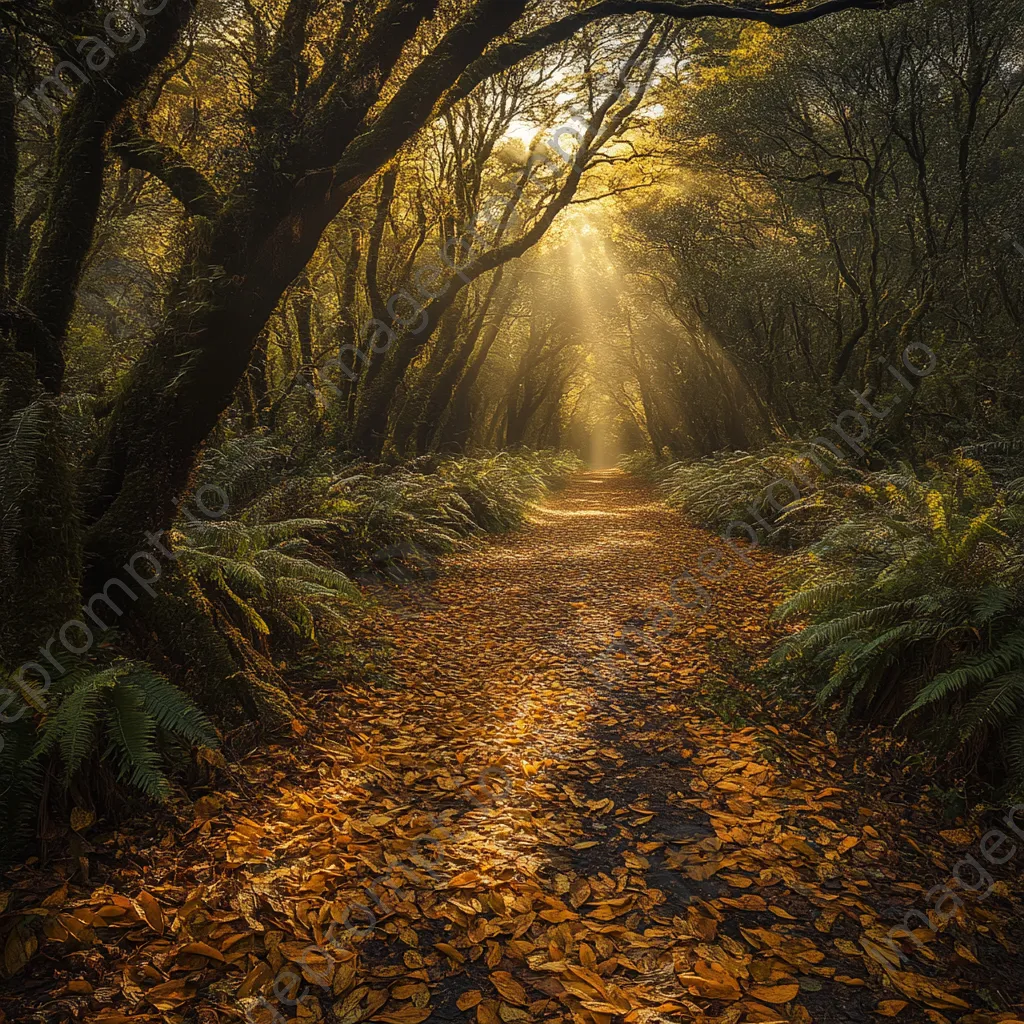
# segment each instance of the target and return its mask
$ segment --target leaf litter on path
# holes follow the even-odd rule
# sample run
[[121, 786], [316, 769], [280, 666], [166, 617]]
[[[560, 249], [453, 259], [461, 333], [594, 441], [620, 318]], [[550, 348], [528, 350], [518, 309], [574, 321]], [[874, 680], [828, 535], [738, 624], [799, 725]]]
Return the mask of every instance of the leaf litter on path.
[[[1015, 965], [1016, 891], [1000, 880], [991, 901], [962, 900], [950, 918], [928, 917], [930, 891], [981, 834], [968, 824], [949, 830], [924, 799], [906, 803], [868, 751], [841, 755], [835, 737], [798, 724], [804, 713], [744, 722], [716, 712], [742, 690], [719, 651], [723, 635], [755, 662], [770, 647], [774, 557], [757, 552], [717, 586], [707, 620], [664, 616], [678, 574], [699, 564], [713, 540], [620, 474], [587, 474], [538, 508], [528, 528], [448, 559], [426, 603], [400, 588], [381, 589], [382, 609], [371, 624], [394, 644], [393, 685], [339, 684], [305, 688], [305, 713], [290, 742], [256, 751], [176, 822], [140, 823], [96, 841], [97, 886], [76, 887], [31, 862], [12, 873], [3, 925], [6, 984], [0, 1008], [7, 1020], [261, 1022], [418, 1024], [427, 1020], [512, 1024], [531, 1021], [740, 1023], [869, 1020], [883, 1017], [974, 1024], [1020, 1019], [1021, 974]], [[896, 931], [911, 910], [915, 933]]]

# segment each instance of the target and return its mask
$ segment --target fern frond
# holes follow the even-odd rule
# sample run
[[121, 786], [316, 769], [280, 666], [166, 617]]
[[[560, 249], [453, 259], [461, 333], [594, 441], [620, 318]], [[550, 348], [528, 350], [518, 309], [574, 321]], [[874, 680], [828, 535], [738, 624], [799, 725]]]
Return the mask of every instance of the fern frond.
[[215, 747], [219, 744], [216, 731], [209, 720], [184, 693], [162, 676], [154, 672], [144, 665], [133, 665], [124, 678], [142, 693], [145, 708], [161, 729], [195, 746]]
[[116, 685], [117, 679], [116, 668], [97, 671], [81, 671], [70, 674], [63, 682], [67, 692], [54, 712], [44, 719], [34, 753], [35, 757], [41, 757], [57, 746], [61, 752], [65, 780], [69, 780], [79, 771], [84, 760], [94, 750], [96, 731], [101, 714], [104, 692]]
[[108, 717], [107, 733], [110, 744], [108, 748], [119, 768], [119, 778], [153, 799], [162, 802], [169, 795], [170, 787], [161, 767], [160, 757], [155, 747], [157, 722], [147, 710], [144, 693], [132, 683], [122, 681], [112, 689], [110, 703], [111, 713]]

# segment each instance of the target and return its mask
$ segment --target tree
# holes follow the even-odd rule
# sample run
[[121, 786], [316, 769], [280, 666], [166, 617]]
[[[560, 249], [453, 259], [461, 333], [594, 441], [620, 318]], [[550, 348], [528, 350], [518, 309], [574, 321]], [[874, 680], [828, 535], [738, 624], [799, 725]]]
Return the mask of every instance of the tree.
[[[0, 198], [0, 241], [6, 273], [0, 336], [5, 422], [37, 406], [52, 441], [60, 417], [52, 399], [64, 386], [68, 331], [101, 224], [102, 200], [116, 167], [158, 180], [180, 206], [181, 218], [161, 260], [165, 284], [147, 318], [151, 332], [116, 385], [116, 394], [96, 407], [101, 427], [86, 464], [81, 497], [73, 492], [70, 473], [58, 470], [60, 445], [46, 443], [51, 456], [32, 469], [32, 514], [23, 524], [23, 546], [53, 550], [62, 580], [44, 600], [64, 608], [80, 586], [78, 565], [84, 563], [86, 587], [101, 584], [157, 531], [167, 528], [205, 442], [237, 394], [282, 297], [312, 259], [327, 231], [362, 188], [436, 117], [451, 114], [483, 83], [600, 22], [625, 27], [641, 16], [666, 17], [676, 24], [702, 18], [742, 19], [784, 28], [852, 9], [884, 11], [902, 0], [833, 0], [778, 9], [760, 5], [603, 0], [589, 5], [558, 4], [548, 21], [525, 0], [476, 0], [442, 8], [435, 0], [385, 0], [369, 5], [289, 0], [262, 6], [243, 0], [214, 3], [200, 27], [194, 0], [140, 0], [132, 16], [113, 14], [90, 0], [0, 4], [5, 59], [0, 98], [0, 136], [5, 156]], [[389, 414], [387, 395], [423, 347], [407, 335], [362, 383], [351, 438], [355, 446], [374, 453]], [[466, 276], [481, 277], [529, 247], [579, 185], [575, 168], [549, 208], [523, 237], [477, 256]], [[199, 53], [222, 70], [235, 91], [211, 99], [181, 77]], [[430, 313], [434, 326], [462, 291], [461, 284], [445, 289]], [[205, 128], [195, 129], [188, 103], [212, 111]], [[601, 141], [602, 117], [583, 141], [587, 153]], [[208, 158], [204, 170], [189, 161], [188, 152]], [[78, 540], [75, 507], [84, 508]], [[32, 252], [22, 268], [28, 238]]]

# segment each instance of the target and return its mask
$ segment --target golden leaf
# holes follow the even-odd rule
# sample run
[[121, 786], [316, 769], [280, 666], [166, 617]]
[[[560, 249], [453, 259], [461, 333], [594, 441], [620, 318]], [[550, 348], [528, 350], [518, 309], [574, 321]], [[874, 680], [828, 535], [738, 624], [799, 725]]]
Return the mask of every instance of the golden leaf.
[[94, 811], [75, 806], [72, 810], [70, 817], [70, 822], [71, 828], [75, 831], [80, 831], [92, 825], [96, 821], [96, 816]]
[[165, 927], [163, 912], [159, 902], [147, 890], [142, 890], [137, 897], [136, 901], [141, 909], [148, 924], [158, 935], [163, 935]]
[[479, 872], [471, 870], [460, 873], [449, 880], [448, 887], [453, 888], [466, 887], [472, 885], [480, 880]]
[[157, 985], [145, 992], [145, 999], [155, 1008], [162, 1011], [171, 1010], [180, 1005], [195, 994], [196, 988], [195, 984], [188, 982], [184, 979], [174, 979]]
[[750, 996], [763, 1002], [773, 1004], [783, 1004], [792, 1001], [799, 993], [799, 984], [765, 985], [754, 985], [749, 992]]
[[356, 975], [355, 967], [350, 963], [343, 963], [338, 966], [332, 984], [332, 994], [336, 996], [340, 996], [350, 988], [354, 982]]
[[970, 846], [974, 840], [974, 836], [972, 832], [963, 828], [941, 831], [938, 833], [942, 838], [953, 845], [962, 848]]
[[34, 953], [37, 945], [36, 939], [32, 936], [25, 937], [21, 934], [19, 929], [15, 928], [10, 934], [5, 945], [4, 956], [4, 965], [6, 974], [11, 977], [22, 969]]
[[263, 990], [274, 978], [274, 973], [264, 961], [258, 961], [250, 971], [237, 991], [235, 996], [242, 998]]
[[875, 1012], [883, 1016], [890, 1017], [895, 1017], [904, 1009], [909, 1005], [907, 1001], [901, 1000], [882, 1000], [876, 1005]]
[[472, 989], [461, 994], [456, 1001], [456, 1004], [459, 1009], [465, 1011], [477, 1006], [482, 1001], [482, 994], [480, 990]]
[[507, 1002], [521, 1006], [525, 1006], [528, 1000], [526, 992], [522, 985], [513, 978], [507, 971], [491, 971], [489, 978], [492, 984], [499, 993]]
[[501, 1024], [501, 1019], [498, 1015], [498, 1003], [493, 1000], [484, 1000], [477, 1005], [477, 1020], [478, 1024]]
[[408, 1005], [391, 1012], [377, 1014], [371, 1019], [386, 1024], [420, 1024], [429, 1017], [432, 1011], [429, 1005], [421, 1008], [412, 1005]]
[[524, 1010], [506, 1003], [502, 1002], [499, 1006], [498, 1012], [500, 1020], [506, 1024], [525, 1024], [531, 1019], [529, 1014]]
[[211, 819], [221, 812], [222, 802], [219, 797], [212, 795], [205, 795], [198, 798], [193, 806], [193, 810], [196, 822], [202, 822]]
[[181, 947], [178, 952], [181, 953], [199, 955], [225, 963], [226, 958], [218, 949], [204, 942], [199, 942], [191, 942]]
[[737, 980], [718, 965], [699, 960], [694, 964], [694, 974], [679, 975], [679, 982], [688, 988], [691, 995], [730, 1001], [738, 1000], [742, 995]]

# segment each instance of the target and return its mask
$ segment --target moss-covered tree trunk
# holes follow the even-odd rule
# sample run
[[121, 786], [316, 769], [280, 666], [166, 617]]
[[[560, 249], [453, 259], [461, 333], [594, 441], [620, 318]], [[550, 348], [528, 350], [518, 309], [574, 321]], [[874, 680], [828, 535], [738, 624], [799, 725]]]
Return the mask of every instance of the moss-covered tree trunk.
[[[180, 272], [163, 325], [131, 371], [99, 447], [94, 467], [97, 483], [90, 505], [87, 550], [89, 578], [98, 580], [144, 545], [147, 532], [166, 528], [173, 519], [175, 498], [184, 491], [203, 443], [231, 401], [249, 365], [257, 338], [286, 289], [304, 270], [326, 229], [362, 184], [397, 153], [400, 147], [425, 124], [443, 95], [492, 40], [510, 28], [526, 8], [526, 0], [479, 0], [407, 77], [384, 109], [366, 122], [383, 85], [423, 19], [433, 14], [437, 0], [394, 0], [381, 11], [365, 45], [346, 62], [348, 80], [339, 82], [337, 94], [308, 115], [297, 137], [291, 111], [309, 99], [298, 92], [293, 67], [304, 38], [301, 25], [290, 36], [284, 30], [275, 57], [271, 57], [252, 119], [265, 130], [258, 136], [252, 171], [239, 193], [245, 198], [227, 205], [213, 222], [197, 218], [190, 262]], [[339, 103], [335, 118], [324, 120]]]

